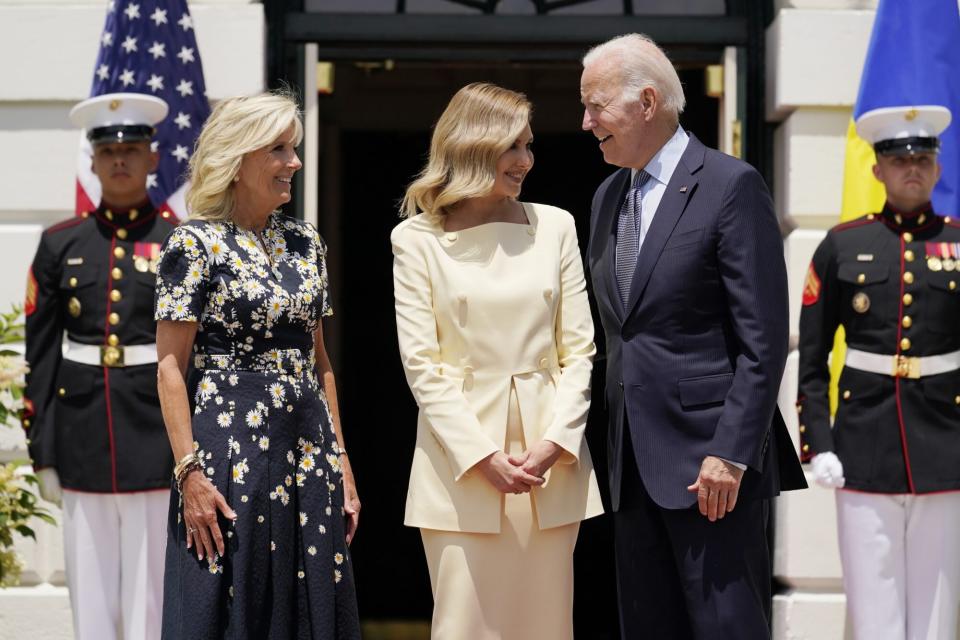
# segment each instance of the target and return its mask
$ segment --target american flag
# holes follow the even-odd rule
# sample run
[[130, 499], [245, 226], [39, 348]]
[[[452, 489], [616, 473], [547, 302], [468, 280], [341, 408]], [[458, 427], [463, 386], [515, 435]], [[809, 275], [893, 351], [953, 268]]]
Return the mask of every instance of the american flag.
[[[201, 127], [210, 113], [192, 18], [185, 0], [109, 0], [90, 97], [115, 92], [143, 93], [163, 98], [170, 107], [169, 116], [158, 125], [153, 147], [161, 155], [158, 171], [148, 177], [148, 194], [156, 206], [170, 210], [179, 217], [186, 217], [184, 197], [187, 164]], [[100, 198], [100, 184], [90, 169], [91, 148], [85, 136], [81, 136], [76, 205], [77, 213], [94, 209]]]

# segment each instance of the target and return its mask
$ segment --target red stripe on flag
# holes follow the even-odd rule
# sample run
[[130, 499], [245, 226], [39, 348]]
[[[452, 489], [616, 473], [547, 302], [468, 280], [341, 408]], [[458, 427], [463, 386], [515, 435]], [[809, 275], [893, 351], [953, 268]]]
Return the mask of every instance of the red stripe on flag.
[[75, 214], [79, 216], [86, 212], [94, 211], [96, 207], [84, 189], [80, 181], [76, 180], [76, 205]]

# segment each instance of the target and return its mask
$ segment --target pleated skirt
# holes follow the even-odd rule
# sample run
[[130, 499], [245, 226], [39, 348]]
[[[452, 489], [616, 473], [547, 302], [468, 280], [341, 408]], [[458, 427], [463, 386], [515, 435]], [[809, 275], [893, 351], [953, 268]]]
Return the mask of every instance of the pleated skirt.
[[[538, 527], [534, 504], [529, 493], [504, 495], [500, 534], [482, 534], [420, 529], [429, 570], [434, 601], [431, 636], [435, 640], [572, 640], [573, 570], [573, 555], [580, 523], [542, 530]], [[511, 391], [505, 452], [518, 455], [526, 448], [515, 390]]]

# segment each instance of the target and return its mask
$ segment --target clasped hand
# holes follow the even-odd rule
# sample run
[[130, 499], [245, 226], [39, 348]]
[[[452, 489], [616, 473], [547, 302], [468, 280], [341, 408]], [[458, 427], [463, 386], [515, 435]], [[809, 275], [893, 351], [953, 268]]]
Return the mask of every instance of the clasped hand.
[[477, 465], [491, 484], [501, 493], [527, 493], [535, 486], [540, 486], [545, 482], [544, 475], [561, 455], [563, 450], [559, 445], [547, 440], [541, 440], [518, 456], [511, 456], [501, 451], [496, 452], [481, 461]]
[[697, 480], [691, 485], [687, 487], [688, 491], [697, 493], [699, 512], [713, 522], [722, 518], [736, 506], [741, 481], [744, 471], [725, 461], [713, 456], [707, 456], [703, 461]]

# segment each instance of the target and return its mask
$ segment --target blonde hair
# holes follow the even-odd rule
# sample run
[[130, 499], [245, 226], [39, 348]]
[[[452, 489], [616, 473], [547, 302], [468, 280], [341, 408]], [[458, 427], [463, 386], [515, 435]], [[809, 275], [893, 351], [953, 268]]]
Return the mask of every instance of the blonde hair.
[[216, 220], [228, 219], [235, 205], [234, 177], [238, 174], [244, 155], [272, 144], [292, 125], [294, 129], [294, 145], [299, 145], [303, 135], [300, 109], [294, 97], [289, 92], [269, 92], [256, 95], [235, 97], [223, 100], [213, 110], [198, 138], [194, 152], [189, 161], [189, 178], [192, 183], [185, 197], [191, 219]]
[[581, 64], [585, 67], [603, 58], [614, 58], [621, 70], [623, 79], [622, 96], [627, 101], [637, 101], [644, 88], [651, 87], [657, 92], [665, 109], [677, 119], [685, 106], [685, 98], [682, 86], [675, 68], [666, 55], [652, 39], [643, 34], [632, 33], [615, 37], [590, 49], [584, 57]]
[[501, 155], [511, 147], [530, 121], [532, 107], [525, 95], [487, 83], [472, 83], [460, 89], [453, 97], [434, 127], [428, 162], [416, 179], [409, 185], [401, 205], [401, 216], [410, 217], [422, 212], [431, 217], [438, 218], [446, 214], [447, 208], [465, 199], [485, 196], [492, 190], [496, 177], [496, 164]]

